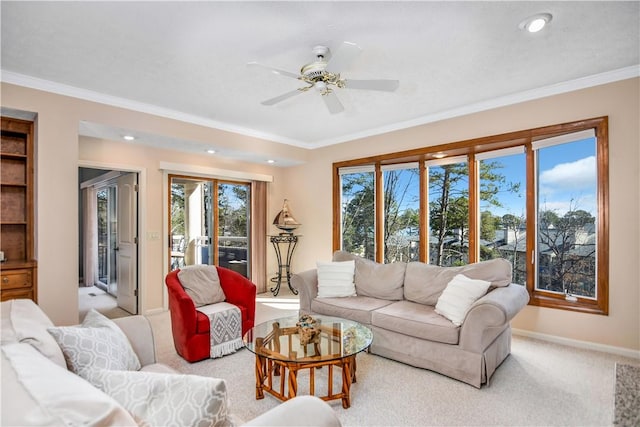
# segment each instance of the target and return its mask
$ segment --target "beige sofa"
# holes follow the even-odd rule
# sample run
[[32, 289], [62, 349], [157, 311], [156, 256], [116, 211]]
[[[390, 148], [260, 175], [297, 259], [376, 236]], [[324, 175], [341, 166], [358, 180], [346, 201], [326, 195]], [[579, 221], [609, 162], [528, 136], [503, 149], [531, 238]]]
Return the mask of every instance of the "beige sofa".
[[[124, 425], [174, 425], [178, 426], [197, 425], [222, 426], [242, 424], [230, 411], [225, 381], [221, 379], [180, 374], [169, 367], [157, 362], [152, 331], [148, 320], [142, 316], [133, 316], [111, 321], [96, 314], [91, 325], [86, 319], [80, 327], [56, 328], [40, 308], [30, 300], [9, 300], [2, 303], [0, 307], [2, 333], [2, 405], [1, 425], [18, 426], [89, 425], [93, 426]], [[313, 396], [301, 396], [286, 402], [245, 424], [252, 426], [283, 425], [312, 425], [341, 426], [333, 409], [323, 401]], [[97, 341], [107, 337], [121, 338], [128, 342], [129, 349], [113, 351], [117, 346], [96, 345], [93, 349], [86, 332], [97, 332]], [[133, 359], [138, 369], [126, 370], [103, 369], [105, 364], [126, 363]], [[73, 348], [87, 348], [86, 354], [69, 352]], [[131, 359], [122, 355], [131, 350], [136, 355]], [[92, 368], [83, 367], [74, 373], [69, 369], [76, 369], [84, 363]], [[102, 323], [96, 330], [95, 318]]]
[[[479, 388], [488, 382], [496, 369], [510, 353], [511, 337], [510, 321], [528, 302], [529, 296], [524, 286], [511, 283], [511, 264], [502, 258], [459, 267], [439, 267], [418, 262], [379, 264], [338, 250], [333, 256], [333, 262], [355, 261], [354, 277], [356, 296], [330, 297], [318, 297], [318, 269], [308, 270], [292, 276], [292, 284], [300, 293], [300, 314], [316, 314], [347, 318], [369, 326], [374, 334], [369, 352], [415, 366], [435, 371]], [[435, 310], [438, 302], [448, 285], [459, 273], [469, 278], [490, 282], [488, 291], [471, 305], [459, 326]]]

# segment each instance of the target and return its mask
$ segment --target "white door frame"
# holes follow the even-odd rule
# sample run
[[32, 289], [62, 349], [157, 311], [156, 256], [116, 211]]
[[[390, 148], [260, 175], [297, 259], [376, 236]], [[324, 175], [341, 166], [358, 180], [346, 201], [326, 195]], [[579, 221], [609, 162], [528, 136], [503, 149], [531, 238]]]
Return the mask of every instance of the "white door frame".
[[143, 297], [145, 294], [144, 284], [146, 283], [146, 239], [142, 238], [143, 230], [146, 230], [146, 184], [147, 180], [146, 175], [147, 173], [146, 168], [120, 164], [90, 161], [84, 160], [78, 160], [78, 168], [89, 168], [111, 170], [138, 173], [138, 264], [137, 274], [138, 288], [138, 313], [143, 314], [147, 314], [145, 301]]

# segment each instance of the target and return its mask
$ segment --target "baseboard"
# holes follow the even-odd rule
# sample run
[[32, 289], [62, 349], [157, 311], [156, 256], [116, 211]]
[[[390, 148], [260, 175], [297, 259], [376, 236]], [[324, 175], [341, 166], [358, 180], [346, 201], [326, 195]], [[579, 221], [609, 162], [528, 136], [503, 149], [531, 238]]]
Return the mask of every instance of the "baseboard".
[[512, 328], [512, 334], [541, 340], [573, 347], [615, 354], [621, 356], [640, 360], [640, 350], [635, 350], [626, 348], [607, 345], [572, 339], [546, 334], [519, 329]]

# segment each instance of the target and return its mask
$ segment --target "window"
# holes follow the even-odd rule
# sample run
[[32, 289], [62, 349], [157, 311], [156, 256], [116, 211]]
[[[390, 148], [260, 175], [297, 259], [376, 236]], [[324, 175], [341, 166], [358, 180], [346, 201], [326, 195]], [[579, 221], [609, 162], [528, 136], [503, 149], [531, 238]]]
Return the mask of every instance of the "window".
[[374, 167], [365, 167], [363, 168], [345, 168], [340, 171], [341, 176], [340, 199], [341, 249], [371, 260], [375, 259], [375, 206]]
[[527, 130], [334, 164], [335, 187], [339, 192], [334, 201], [334, 247], [381, 262], [418, 260], [436, 265], [453, 266], [500, 257], [511, 261], [514, 282], [527, 286], [531, 297], [529, 304], [599, 314], [608, 314], [608, 125], [606, 117]]
[[536, 256], [538, 265], [535, 289], [594, 299], [597, 295], [595, 280], [596, 262], [597, 186], [596, 142], [593, 130], [536, 141], [533, 146], [536, 157], [537, 200]]
[[383, 209], [384, 255], [384, 261], [388, 263], [398, 261], [418, 261], [419, 199], [419, 173], [417, 164], [401, 164], [397, 165], [382, 167], [383, 177], [384, 205]]
[[479, 260], [483, 261], [495, 258], [503, 258], [509, 260], [512, 265], [513, 282], [522, 284], [526, 283], [526, 261], [527, 257], [526, 238], [526, 157], [523, 145], [511, 148], [487, 152], [476, 155], [479, 166], [480, 198], [479, 213], [480, 228], [479, 233]]
[[429, 213], [428, 217], [429, 229], [429, 263], [440, 266], [454, 266], [468, 264], [469, 208], [469, 176], [466, 156], [427, 162], [428, 188], [428, 199]]

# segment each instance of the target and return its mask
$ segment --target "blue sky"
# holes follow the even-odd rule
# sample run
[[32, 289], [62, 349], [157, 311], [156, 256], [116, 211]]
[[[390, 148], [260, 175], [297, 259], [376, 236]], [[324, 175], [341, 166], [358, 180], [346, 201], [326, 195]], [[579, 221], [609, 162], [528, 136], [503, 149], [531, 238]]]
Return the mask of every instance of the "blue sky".
[[[554, 211], [559, 215], [563, 215], [570, 209], [581, 209], [596, 215], [596, 172], [595, 139], [591, 138], [574, 142], [557, 145], [540, 149], [538, 157], [539, 165], [539, 201], [541, 209], [549, 209]], [[525, 179], [526, 175], [525, 166], [525, 154], [517, 154], [488, 160], [500, 163], [502, 167], [497, 172], [505, 176], [508, 182], [521, 183], [519, 193], [511, 193], [506, 191], [499, 193], [498, 197], [503, 207], [487, 206], [480, 206], [483, 210], [487, 208], [495, 215], [501, 216], [508, 213], [519, 216], [524, 214], [525, 204]], [[405, 197], [404, 207], [418, 208], [417, 196], [418, 188], [416, 176], [406, 173], [402, 176], [413, 179], [410, 194]], [[468, 186], [466, 180], [459, 185]]]
[[[570, 209], [581, 209], [596, 215], [596, 192], [597, 176], [595, 150], [595, 139], [591, 138], [570, 143], [557, 145], [539, 150], [538, 157], [539, 178], [538, 183], [539, 207], [555, 211], [558, 215], [563, 215]], [[509, 156], [497, 159], [503, 166], [499, 171], [511, 182], [521, 182], [520, 194], [501, 193], [500, 199], [505, 208], [490, 208], [494, 214], [501, 215], [508, 213], [519, 216], [524, 211], [525, 177], [524, 160], [525, 154]]]

